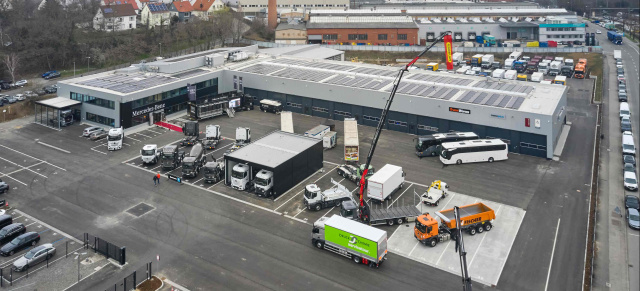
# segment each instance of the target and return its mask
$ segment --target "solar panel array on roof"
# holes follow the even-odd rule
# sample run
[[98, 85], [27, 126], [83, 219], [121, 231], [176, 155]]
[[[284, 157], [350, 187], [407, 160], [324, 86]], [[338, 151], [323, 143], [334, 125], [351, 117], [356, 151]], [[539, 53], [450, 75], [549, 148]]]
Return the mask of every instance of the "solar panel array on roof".
[[372, 90], [378, 90], [391, 83], [390, 81], [358, 76], [339, 75], [327, 81], [324, 83], [360, 88]]
[[524, 101], [526, 99], [523, 97], [517, 97], [509, 96], [502, 94], [495, 93], [481, 92], [468, 91], [462, 95], [456, 100], [460, 102], [491, 106], [505, 108], [518, 109]]
[[172, 77], [179, 78], [185, 78], [202, 74], [209, 72], [201, 69], [194, 69], [196, 70], [192, 70], [179, 73], [172, 75]]
[[408, 79], [422, 81], [441, 83], [457, 85], [461, 86], [465, 86], [473, 82], [474, 80], [462, 78], [458, 78], [449, 76], [437, 76], [425, 74], [412, 74], [406, 78]]
[[360, 67], [353, 70], [349, 72], [352, 72], [366, 74], [381, 76], [393, 77], [393, 76], [397, 75], [398, 71], [384, 70], [374, 68]]
[[168, 9], [164, 3], [151, 3], [147, 5], [150, 11], [152, 12], [163, 11], [167, 11]]
[[107, 89], [123, 93], [128, 93], [133, 92], [167, 83], [175, 80], [175, 78], [157, 75], [152, 75], [148, 76], [144, 74], [137, 73], [135, 74], [115, 74], [84, 81], [77, 83], [81, 85]]
[[271, 61], [271, 63], [278, 64], [292, 65], [305, 67], [331, 70], [342, 71], [347, 71], [356, 67], [348, 65], [341, 65], [332, 63], [318, 62], [313, 62], [291, 59], [278, 59]]
[[[399, 85], [398, 89], [396, 92], [401, 94], [410, 95], [440, 99], [449, 100], [456, 94], [461, 91], [459, 89], [430, 85], [422, 84], [408, 83], [404, 83]], [[384, 91], [390, 92], [393, 88], [388, 88]]]
[[276, 66], [274, 65], [260, 64], [257, 64], [244, 68], [238, 71], [244, 72], [258, 74], [265, 75], [284, 69], [283, 67]]
[[315, 71], [291, 68], [287, 68], [272, 74], [271, 76], [274, 76], [301, 80], [318, 82], [327, 78], [334, 75], [332, 73]]

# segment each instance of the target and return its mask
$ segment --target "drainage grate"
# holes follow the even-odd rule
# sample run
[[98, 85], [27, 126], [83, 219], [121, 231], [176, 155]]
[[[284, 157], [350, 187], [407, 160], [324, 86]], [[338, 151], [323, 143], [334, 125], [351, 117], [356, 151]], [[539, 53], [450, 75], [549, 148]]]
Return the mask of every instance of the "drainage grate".
[[155, 209], [155, 208], [148, 204], [144, 203], [140, 203], [135, 206], [127, 210], [126, 212], [137, 217], [139, 217]]

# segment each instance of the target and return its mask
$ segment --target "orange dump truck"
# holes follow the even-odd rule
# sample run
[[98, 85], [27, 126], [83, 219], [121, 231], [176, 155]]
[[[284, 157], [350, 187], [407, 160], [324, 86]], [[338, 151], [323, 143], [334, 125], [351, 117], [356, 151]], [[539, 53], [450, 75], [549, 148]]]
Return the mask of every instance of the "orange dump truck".
[[[425, 245], [434, 247], [441, 242], [448, 241], [457, 227], [454, 215], [454, 208], [436, 212], [435, 214], [439, 221], [428, 213], [418, 216], [415, 221], [414, 232], [414, 237]], [[483, 203], [476, 203], [460, 207], [459, 211], [461, 224], [460, 229], [466, 231], [471, 235], [491, 230], [492, 226], [492, 222], [495, 218], [495, 211]]]
[[574, 70], [574, 78], [580, 79], [584, 79], [586, 75], [587, 65], [587, 59], [579, 59], [579, 61]]

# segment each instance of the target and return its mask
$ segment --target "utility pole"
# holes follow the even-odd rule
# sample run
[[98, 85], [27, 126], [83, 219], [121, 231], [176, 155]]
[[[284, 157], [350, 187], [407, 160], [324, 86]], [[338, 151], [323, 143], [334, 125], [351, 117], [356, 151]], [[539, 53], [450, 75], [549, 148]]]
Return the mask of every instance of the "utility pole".
[[89, 71], [89, 66], [90, 58], [92, 57], [86, 57], [87, 59], [87, 75]]
[[162, 57], [162, 43], [159, 43], [160, 51], [160, 57]]
[[76, 70], [75, 61], [73, 61], [74, 69], [74, 78], [76, 75]]

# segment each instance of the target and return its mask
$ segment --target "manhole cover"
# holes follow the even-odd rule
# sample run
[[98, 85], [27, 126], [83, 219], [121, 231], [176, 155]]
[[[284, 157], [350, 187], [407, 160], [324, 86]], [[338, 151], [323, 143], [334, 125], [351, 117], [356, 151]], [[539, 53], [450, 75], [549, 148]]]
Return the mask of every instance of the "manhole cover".
[[148, 204], [144, 203], [140, 203], [135, 206], [127, 210], [126, 212], [133, 215], [137, 217], [139, 217], [151, 211], [155, 208]]

